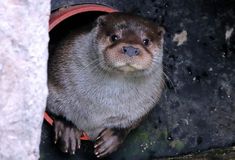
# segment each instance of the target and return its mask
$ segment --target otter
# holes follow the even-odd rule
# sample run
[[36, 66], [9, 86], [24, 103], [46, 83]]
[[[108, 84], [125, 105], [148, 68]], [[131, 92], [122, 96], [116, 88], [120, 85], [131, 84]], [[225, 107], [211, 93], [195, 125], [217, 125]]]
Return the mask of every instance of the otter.
[[58, 44], [53, 53], [50, 53], [48, 68], [48, 80], [49, 94], [47, 102], [47, 110], [54, 115], [54, 121], [55, 143], [59, 142], [62, 151], [74, 154], [76, 150], [80, 148], [80, 137], [84, 131], [89, 135], [90, 139], [94, 141], [94, 153], [98, 158], [106, 156], [118, 149], [130, 131], [138, 126], [141, 121], [151, 110], [159, 100], [164, 85], [162, 61], [163, 53], [163, 39], [165, 32], [163, 28], [141, 17], [123, 13], [110, 13], [97, 18], [91, 30], [85, 31], [78, 31], [76, 30], [69, 34]]

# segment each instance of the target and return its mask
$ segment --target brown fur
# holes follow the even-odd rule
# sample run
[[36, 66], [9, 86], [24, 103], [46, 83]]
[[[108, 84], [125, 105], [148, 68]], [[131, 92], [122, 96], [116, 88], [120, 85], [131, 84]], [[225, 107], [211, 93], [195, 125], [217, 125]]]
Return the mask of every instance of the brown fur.
[[[49, 64], [49, 95], [47, 105], [47, 109], [56, 115], [64, 117], [67, 121], [71, 121], [80, 131], [84, 130], [94, 141], [96, 138], [95, 152], [98, 157], [104, 156], [116, 150], [126, 136], [153, 107], [158, 101], [162, 92], [163, 82], [162, 60], [163, 52], [162, 46], [164, 30], [160, 27], [142, 18], [122, 13], [112, 13], [98, 18], [94, 27], [91, 31], [85, 32], [79, 32], [75, 31], [67, 36], [58, 46], [55, 51], [50, 57]], [[139, 51], [139, 55], [129, 56], [123, 51], [123, 47], [129, 46], [133, 47]], [[118, 35], [117, 40], [112, 41], [112, 35]], [[149, 39], [148, 46], [143, 43], [145, 38]], [[61, 134], [60, 139], [67, 138]], [[66, 146], [74, 146], [71, 144], [66, 144]]]

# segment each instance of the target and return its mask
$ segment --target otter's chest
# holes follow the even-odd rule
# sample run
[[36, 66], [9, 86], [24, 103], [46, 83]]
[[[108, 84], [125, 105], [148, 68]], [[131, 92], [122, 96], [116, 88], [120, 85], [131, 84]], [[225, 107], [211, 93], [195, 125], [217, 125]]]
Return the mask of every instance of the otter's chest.
[[162, 77], [157, 78], [149, 77], [145, 79], [131, 79], [129, 80], [112, 77], [108, 79], [107, 77], [101, 76], [93, 77], [93, 75], [86, 74], [77, 84], [76, 90], [78, 95], [76, 103], [78, 103], [74, 108], [74, 113], [76, 113], [71, 120], [80, 128], [87, 132], [90, 136], [95, 137], [102, 129], [107, 128], [120, 127], [124, 128], [129, 127], [134, 123], [144, 116], [153, 108], [159, 97], [161, 92], [161, 83], [160, 78]]
[[98, 126], [111, 127], [115, 126], [120, 127], [128, 127], [132, 123], [147, 113], [153, 106], [153, 102], [154, 90], [150, 91], [148, 90], [147, 85], [143, 84], [139, 85], [127, 83], [122, 83], [113, 81], [109, 83], [100, 83], [98, 87], [94, 93], [93, 89], [93, 96], [89, 96], [89, 100], [92, 102], [90, 106], [86, 106], [90, 109], [88, 117], [96, 117], [91, 119], [91, 124], [95, 124], [98, 128]]

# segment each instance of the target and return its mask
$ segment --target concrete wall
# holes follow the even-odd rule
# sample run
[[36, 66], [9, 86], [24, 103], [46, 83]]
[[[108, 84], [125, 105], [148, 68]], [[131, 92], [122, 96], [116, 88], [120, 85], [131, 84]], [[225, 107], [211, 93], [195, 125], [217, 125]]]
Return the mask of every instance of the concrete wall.
[[41, 131], [41, 127], [43, 119], [43, 114], [46, 104], [46, 97], [48, 93], [47, 88], [47, 65], [48, 53], [47, 49], [48, 43], [48, 23], [50, 11], [50, 0], [1, 0], [0, 3], [0, 82], [0, 160], [34, 160], [39, 158], [39, 146]]

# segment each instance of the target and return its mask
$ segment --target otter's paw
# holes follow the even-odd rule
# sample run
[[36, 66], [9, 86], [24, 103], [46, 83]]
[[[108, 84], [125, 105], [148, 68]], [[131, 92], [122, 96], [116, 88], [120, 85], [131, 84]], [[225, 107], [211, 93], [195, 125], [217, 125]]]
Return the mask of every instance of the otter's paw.
[[106, 156], [113, 152], [117, 150], [120, 145], [121, 144], [122, 144], [128, 133], [128, 131], [123, 129], [104, 129], [99, 135], [96, 140], [94, 147], [95, 148], [94, 152], [95, 154], [98, 158]]
[[61, 151], [66, 153], [75, 154], [76, 149], [79, 149], [80, 147], [80, 138], [82, 134], [82, 131], [78, 130], [72, 123], [65, 120], [54, 120], [54, 124], [55, 140], [55, 144], [59, 144], [58, 145]]

